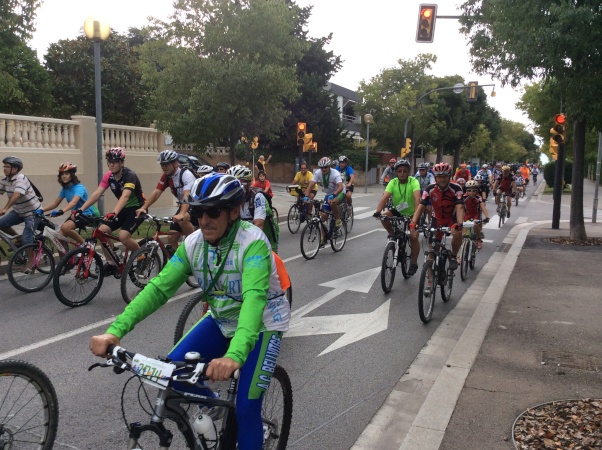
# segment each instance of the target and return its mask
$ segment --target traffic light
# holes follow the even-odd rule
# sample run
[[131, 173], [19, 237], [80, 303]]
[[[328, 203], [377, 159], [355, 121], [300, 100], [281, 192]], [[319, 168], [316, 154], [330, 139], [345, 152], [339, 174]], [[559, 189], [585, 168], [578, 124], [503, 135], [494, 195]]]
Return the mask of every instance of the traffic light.
[[468, 83], [468, 86], [467, 101], [472, 103], [477, 102], [477, 98], [478, 90], [477, 92], [478, 82], [474, 81]]
[[297, 141], [297, 145], [299, 146], [303, 146], [304, 144], [304, 137], [306, 133], [306, 123], [302, 122], [298, 122], [297, 127], [297, 135], [296, 133]]
[[313, 139], [313, 134], [311, 133], [307, 133], [304, 135], [303, 142], [304, 140], [303, 147], [303, 151], [306, 152], [310, 151], [312, 147]]
[[558, 154], [559, 144], [566, 144], [566, 118], [564, 114], [556, 114], [554, 117], [554, 126], [549, 130], [552, 136], [550, 139], [550, 146], [549, 150], [552, 155], [553, 159], [556, 160]]
[[434, 32], [436, 15], [437, 5], [435, 4], [421, 4], [419, 7], [419, 14], [417, 27], [416, 42], [421, 43], [432, 43], [434, 38]]
[[251, 143], [251, 147], [252, 149], [256, 149], [258, 146], [258, 138], [259, 137], [255, 136], [252, 141]]
[[317, 153], [318, 147], [318, 143], [314, 141], [311, 146], [311, 150], [313, 153]]
[[411, 152], [411, 140], [410, 138], [406, 138], [405, 141], [405, 148], [404, 146], [401, 150], [401, 157], [404, 158], [410, 154]]
[[557, 160], [558, 148], [558, 143], [552, 138], [550, 138], [550, 145], [549, 149], [551, 156], [552, 154], [552, 159]]

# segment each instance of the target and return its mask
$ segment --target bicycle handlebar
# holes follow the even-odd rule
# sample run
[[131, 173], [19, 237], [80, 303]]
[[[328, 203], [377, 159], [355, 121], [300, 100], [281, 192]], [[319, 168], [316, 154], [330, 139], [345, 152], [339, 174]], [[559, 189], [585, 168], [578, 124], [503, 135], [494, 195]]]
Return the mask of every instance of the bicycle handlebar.
[[161, 222], [167, 224], [173, 224], [174, 222], [171, 217], [166, 217], [160, 218], [156, 216], [154, 216], [148, 213], [144, 213], [146, 214], [141, 214], [143, 215], [145, 220], [148, 220], [156, 222]]

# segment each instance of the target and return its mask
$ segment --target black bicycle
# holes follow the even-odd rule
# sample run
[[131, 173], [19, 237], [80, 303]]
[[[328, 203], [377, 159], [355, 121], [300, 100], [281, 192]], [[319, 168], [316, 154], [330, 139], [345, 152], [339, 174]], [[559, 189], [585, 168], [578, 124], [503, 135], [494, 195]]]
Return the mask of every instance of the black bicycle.
[[419, 283], [418, 302], [420, 319], [423, 323], [427, 323], [431, 320], [436, 296], [437, 287], [440, 287], [442, 300], [446, 302], [450, 300], [453, 285], [454, 273], [449, 267], [449, 262], [452, 257], [451, 250], [446, 243], [446, 238], [451, 235], [451, 227], [439, 227], [429, 229], [429, 239], [432, 244], [431, 248], [426, 252], [427, 258], [424, 263], [421, 274]]
[[[111, 355], [106, 362], [93, 364], [88, 370], [98, 367], [113, 367], [116, 374], [127, 370], [134, 374], [126, 383], [122, 391], [121, 401], [123, 418], [129, 433], [128, 450], [181, 448], [197, 450], [236, 450], [238, 430], [235, 412], [235, 400], [238, 387], [238, 370], [228, 383], [204, 384], [207, 379], [205, 373], [208, 365], [201, 362], [200, 354], [196, 352], [185, 353], [185, 361], [181, 362], [159, 358], [155, 359], [131, 352], [121, 347], [111, 345], [108, 350]], [[268, 390], [264, 393], [262, 407], [263, 437], [263, 449], [285, 450], [291, 427], [293, 401], [292, 387], [287, 372], [276, 364]], [[179, 386], [175, 382], [196, 386], [195, 393], [178, 390]], [[147, 423], [142, 423], [140, 415], [149, 418]], [[216, 385], [225, 387], [224, 391], [216, 389]], [[132, 413], [137, 406], [141, 409]]]
[[[301, 251], [304, 258], [308, 260], [315, 258], [321, 248], [325, 247], [327, 241], [330, 241], [330, 245], [334, 252], [340, 252], [346, 243], [347, 231], [344, 225], [335, 230], [335, 221], [333, 212], [331, 210], [322, 212], [328, 216], [325, 224], [318, 215], [312, 217], [302, 231], [300, 242]], [[319, 210], [323, 202], [316, 200], [309, 200], [314, 204], [314, 209]]]
[[381, 287], [385, 293], [389, 293], [393, 286], [397, 265], [401, 267], [402, 276], [406, 279], [410, 277], [408, 272], [410, 263], [411, 251], [409, 236], [409, 224], [412, 217], [397, 217], [381, 216], [379, 220], [387, 220], [391, 222], [394, 231], [393, 235], [388, 237], [388, 240], [382, 260], [381, 275]]
[[27, 362], [20, 360], [2, 360], [0, 364], [0, 450], [25, 450], [30, 449], [49, 450], [53, 448], [58, 426], [59, 416], [59, 410], [56, 392], [49, 378], [37, 367]]

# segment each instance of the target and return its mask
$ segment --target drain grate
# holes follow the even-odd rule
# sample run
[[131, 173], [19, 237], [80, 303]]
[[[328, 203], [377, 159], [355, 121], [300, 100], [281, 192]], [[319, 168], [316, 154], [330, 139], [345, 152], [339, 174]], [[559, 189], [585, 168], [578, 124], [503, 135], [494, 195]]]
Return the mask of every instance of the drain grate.
[[596, 360], [593, 356], [549, 350], [541, 351], [541, 363], [546, 365], [555, 366], [567, 367], [596, 372], [598, 371]]

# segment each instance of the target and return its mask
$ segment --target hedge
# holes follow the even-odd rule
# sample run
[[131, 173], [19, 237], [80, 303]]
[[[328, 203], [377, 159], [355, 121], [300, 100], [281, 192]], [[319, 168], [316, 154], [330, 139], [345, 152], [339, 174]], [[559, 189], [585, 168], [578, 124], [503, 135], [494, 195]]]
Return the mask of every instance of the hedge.
[[[554, 184], [556, 160], [551, 160], [544, 166], [543, 175], [547, 185], [552, 188]], [[564, 174], [564, 180], [566, 184], [572, 184], [572, 162], [568, 160], [565, 161]]]

